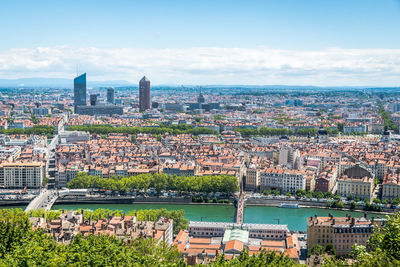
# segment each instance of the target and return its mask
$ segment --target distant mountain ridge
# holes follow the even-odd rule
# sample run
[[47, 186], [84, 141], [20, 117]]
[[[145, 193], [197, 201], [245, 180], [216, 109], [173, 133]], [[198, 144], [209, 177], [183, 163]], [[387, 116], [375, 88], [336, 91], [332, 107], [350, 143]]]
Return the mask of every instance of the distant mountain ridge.
[[[57, 78], [23, 78], [19, 79], [0, 79], [0, 87], [35, 87], [46, 88], [50, 87], [63, 88], [73, 88], [73, 79]], [[87, 86], [90, 87], [115, 86], [132, 86], [133, 84], [127, 81], [123, 80], [114, 80], [112, 81], [87, 81]]]

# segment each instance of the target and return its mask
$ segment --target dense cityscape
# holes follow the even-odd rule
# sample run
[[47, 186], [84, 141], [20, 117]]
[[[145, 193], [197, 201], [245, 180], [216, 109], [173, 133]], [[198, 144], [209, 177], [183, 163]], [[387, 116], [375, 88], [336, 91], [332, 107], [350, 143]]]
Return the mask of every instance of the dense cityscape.
[[[69, 244], [76, 235], [112, 235], [124, 240], [147, 238], [175, 247], [188, 264], [213, 264], [221, 253], [228, 260], [237, 257], [245, 250], [251, 255], [258, 255], [264, 251], [282, 253], [294, 261], [311, 265], [325, 262], [319, 248], [339, 257], [349, 257], [355, 244], [365, 246], [376, 228], [385, 227], [386, 215], [400, 211], [400, 136], [398, 132], [400, 121], [400, 97], [398, 92], [382, 88], [314, 90], [282, 90], [234, 88], [228, 93], [216, 88], [159, 88], [152, 93], [150, 79], [143, 77], [136, 88], [87, 88], [85, 73], [73, 79], [74, 90], [52, 89], [51, 94], [40, 88], [28, 92], [22, 88], [2, 90], [2, 121], [0, 182], [1, 186], [1, 204], [9, 207], [24, 205], [33, 229], [43, 229], [59, 243]], [[183, 213], [167, 216], [166, 210], [157, 213], [160, 217], [138, 218], [135, 204], [155, 203], [154, 207], [163, 208], [164, 204], [185, 205], [226, 205], [234, 207], [232, 221], [204, 216], [197, 220], [188, 220]], [[253, 222], [243, 214], [252, 206], [285, 209], [285, 213], [295, 212], [299, 209], [309, 209], [308, 215], [303, 215], [302, 227], [289, 227], [285, 218], [274, 218], [275, 222]], [[96, 219], [84, 215], [84, 209], [80, 211], [69, 205], [102, 204], [116, 204], [117, 209], [99, 210], [100, 216]], [[327, 216], [317, 216], [322, 209], [332, 209]], [[346, 215], [334, 216], [341, 209]], [[130, 203], [131, 212], [123, 211]], [[61, 209], [51, 208], [60, 204], [64, 204]]]

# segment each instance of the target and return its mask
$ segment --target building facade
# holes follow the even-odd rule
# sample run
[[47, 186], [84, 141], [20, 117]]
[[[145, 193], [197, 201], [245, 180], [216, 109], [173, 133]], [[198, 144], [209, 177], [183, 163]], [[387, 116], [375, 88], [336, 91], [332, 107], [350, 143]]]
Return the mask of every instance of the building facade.
[[86, 104], [86, 92], [87, 94], [86, 85], [86, 73], [83, 74], [79, 76], [74, 79], [74, 108], [76, 109], [77, 106], [85, 106]]
[[151, 109], [151, 105], [150, 98], [151, 100], [150, 93], [150, 82], [145, 76], [140, 80], [139, 85], [139, 109], [140, 111], [144, 111], [150, 109]]
[[375, 227], [381, 227], [384, 223], [384, 219], [374, 219], [373, 216], [370, 220], [365, 217], [357, 218], [352, 218], [349, 214], [345, 217], [334, 217], [330, 215], [327, 217], [319, 217], [315, 216], [307, 218], [307, 245], [309, 250], [315, 245], [325, 246], [331, 244], [335, 247], [337, 256], [346, 256], [351, 252], [353, 244], [361, 245], [365, 246]]
[[114, 87], [109, 87], [107, 90], [107, 102], [110, 104], [115, 104], [115, 91]]
[[38, 162], [32, 162], [30, 163], [4, 163], [0, 165], [0, 185], [6, 188], [25, 188], [23, 187], [32, 188], [40, 188], [44, 177], [44, 169], [42, 163]]

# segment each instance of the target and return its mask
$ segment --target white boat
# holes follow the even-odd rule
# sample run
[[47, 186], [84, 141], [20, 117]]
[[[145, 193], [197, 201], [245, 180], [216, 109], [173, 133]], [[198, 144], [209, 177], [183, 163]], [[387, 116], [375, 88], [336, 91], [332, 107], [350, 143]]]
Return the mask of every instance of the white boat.
[[281, 203], [279, 207], [282, 208], [299, 208], [298, 204], [296, 203]]

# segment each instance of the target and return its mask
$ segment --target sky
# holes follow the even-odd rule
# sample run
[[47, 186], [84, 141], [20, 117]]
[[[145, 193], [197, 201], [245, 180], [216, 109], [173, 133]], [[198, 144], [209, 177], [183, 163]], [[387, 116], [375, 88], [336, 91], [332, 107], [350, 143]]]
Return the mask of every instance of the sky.
[[282, 0], [278, 1], [236, 0], [156, 1], [115, 0], [111, 1], [95, 0], [34, 0], [1, 0], [0, 7], [0, 79], [9, 79], [33, 77], [62, 78], [73, 78], [77, 73], [87, 72], [88, 80], [124, 80], [135, 83], [145, 74], [155, 84], [185, 85], [190, 84], [220, 84], [267, 85], [277, 84], [331, 86], [400, 86], [400, 0]]

